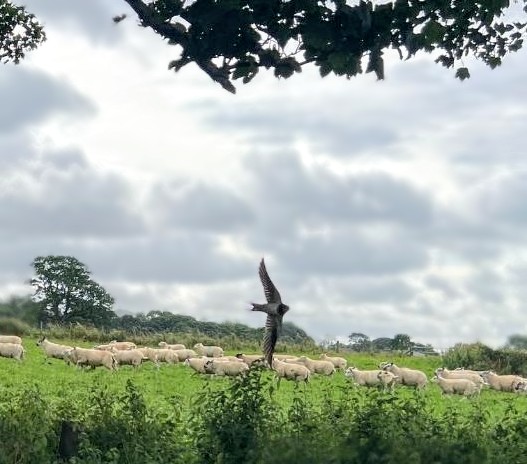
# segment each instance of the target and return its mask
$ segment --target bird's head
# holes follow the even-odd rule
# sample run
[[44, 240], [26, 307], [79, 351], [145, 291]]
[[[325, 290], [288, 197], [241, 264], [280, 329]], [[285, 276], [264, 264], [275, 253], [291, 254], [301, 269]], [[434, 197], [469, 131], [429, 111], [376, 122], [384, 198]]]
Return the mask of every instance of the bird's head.
[[280, 310], [280, 311], [282, 315], [286, 313], [290, 309], [288, 305], [282, 304], [281, 303]]

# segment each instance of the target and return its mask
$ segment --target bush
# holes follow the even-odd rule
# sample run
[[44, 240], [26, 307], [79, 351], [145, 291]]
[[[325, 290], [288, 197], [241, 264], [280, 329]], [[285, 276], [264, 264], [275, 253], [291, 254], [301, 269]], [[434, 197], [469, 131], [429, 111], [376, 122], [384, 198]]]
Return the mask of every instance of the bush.
[[9, 317], [7, 318], [0, 318], [0, 334], [7, 335], [16, 335], [20, 336], [27, 335], [31, 333], [31, 327], [27, 323], [15, 318]]

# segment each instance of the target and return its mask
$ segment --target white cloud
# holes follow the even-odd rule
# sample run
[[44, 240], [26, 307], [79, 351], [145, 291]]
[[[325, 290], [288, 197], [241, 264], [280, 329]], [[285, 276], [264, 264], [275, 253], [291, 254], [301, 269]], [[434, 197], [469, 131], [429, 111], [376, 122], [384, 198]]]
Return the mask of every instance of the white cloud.
[[328, 77], [322, 80], [312, 67], [289, 80], [277, 80], [265, 72], [232, 97], [191, 64], [175, 75], [166, 69], [175, 52], [147, 29], [138, 28], [132, 15], [117, 26], [110, 18], [127, 10], [106, 2], [65, 1], [49, 2], [32, 1], [28, 4], [45, 22], [49, 40], [18, 67], [5, 67], [0, 77], [0, 99], [12, 109], [0, 115], [0, 201], [0, 296], [23, 289], [36, 255], [72, 254], [89, 266], [97, 280], [116, 297], [116, 308], [134, 311], [165, 309], [215, 321], [232, 320], [261, 326], [264, 322], [247, 310], [247, 302], [264, 299], [256, 271], [259, 258], [264, 255], [271, 275], [292, 310], [286, 316], [316, 337], [344, 337], [356, 331], [375, 337], [407, 333], [417, 340], [445, 348], [459, 341], [481, 340], [494, 345], [504, 343], [508, 335], [527, 330], [522, 315], [527, 248], [523, 233], [527, 212], [522, 201], [527, 167], [524, 156], [525, 51], [506, 59], [502, 69], [492, 71], [470, 62], [473, 78], [462, 83], [426, 56], [403, 63], [389, 59], [383, 83], [368, 75], [350, 81]]

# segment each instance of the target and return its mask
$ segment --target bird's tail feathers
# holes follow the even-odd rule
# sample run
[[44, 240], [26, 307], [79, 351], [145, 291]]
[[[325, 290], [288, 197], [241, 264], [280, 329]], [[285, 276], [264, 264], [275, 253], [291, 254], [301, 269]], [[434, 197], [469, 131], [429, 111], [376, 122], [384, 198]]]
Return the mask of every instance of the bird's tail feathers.
[[254, 303], [250, 303], [252, 306], [253, 307], [249, 309], [252, 311], [261, 311], [266, 312], [265, 307], [265, 305], [261, 304]]

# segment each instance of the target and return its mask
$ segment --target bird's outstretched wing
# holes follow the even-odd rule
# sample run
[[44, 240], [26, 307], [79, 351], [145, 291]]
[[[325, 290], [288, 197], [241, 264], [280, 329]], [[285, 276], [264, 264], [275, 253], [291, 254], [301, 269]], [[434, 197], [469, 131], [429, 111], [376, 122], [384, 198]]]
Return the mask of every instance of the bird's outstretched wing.
[[278, 337], [279, 326], [281, 327], [282, 316], [278, 316], [269, 314], [266, 320], [265, 331], [263, 345], [263, 352], [268, 363], [272, 367], [272, 359]]
[[264, 289], [265, 296], [268, 303], [281, 303], [281, 299], [280, 294], [271, 280], [268, 274], [265, 265], [263, 257], [259, 267], [259, 276]]

